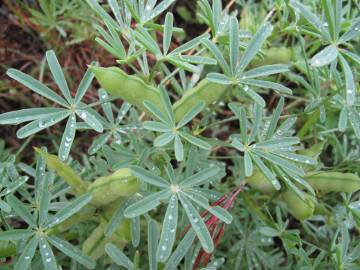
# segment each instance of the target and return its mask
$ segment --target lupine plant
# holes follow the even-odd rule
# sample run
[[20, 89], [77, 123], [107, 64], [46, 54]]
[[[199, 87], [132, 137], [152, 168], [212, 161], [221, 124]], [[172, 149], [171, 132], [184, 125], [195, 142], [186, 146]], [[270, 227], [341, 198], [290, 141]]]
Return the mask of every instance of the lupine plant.
[[[181, 269], [360, 269], [359, 235], [360, 223], [360, 145], [359, 76], [360, 6], [356, 1], [329, 0], [303, 1], [228, 1], [224, 7], [221, 0], [188, 1], [195, 9], [197, 23], [205, 27], [205, 31], [190, 35], [176, 23], [189, 14], [174, 0], [86, 0], [86, 4], [97, 17], [90, 32], [99, 33], [95, 40], [104, 53], [113, 56], [114, 66], [103, 66], [95, 61], [90, 63], [82, 79], [74, 89], [68, 83], [71, 79], [66, 69], [61, 66], [54, 50], [47, 50], [44, 58], [54, 83], [36, 79], [19, 69], [9, 68], [6, 74], [21, 85], [31, 90], [43, 106], [0, 113], [0, 125], [18, 125], [29, 122], [16, 131], [18, 141], [26, 138], [24, 145], [15, 150], [0, 143], [0, 257], [1, 269], [130, 269], [172, 270]], [[57, 19], [57, 14], [49, 11], [42, 14], [32, 11], [47, 24]], [[53, 26], [63, 38], [67, 34], [53, 22]], [[50, 5], [56, 11], [61, 4]], [[75, 5], [78, 0], [65, 1]], [[32, 155], [22, 155], [27, 149]], [[46, 5], [40, 0], [42, 11]], [[251, 23], [251, 29], [242, 28]]]

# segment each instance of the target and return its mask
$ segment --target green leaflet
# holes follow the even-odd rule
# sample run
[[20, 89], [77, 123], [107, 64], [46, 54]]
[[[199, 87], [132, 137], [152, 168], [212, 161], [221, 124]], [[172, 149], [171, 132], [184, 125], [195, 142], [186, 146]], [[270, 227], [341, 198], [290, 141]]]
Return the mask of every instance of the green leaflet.
[[88, 184], [82, 180], [80, 176], [69, 166], [61, 161], [57, 156], [50, 154], [38, 148], [35, 148], [35, 151], [42, 156], [45, 160], [48, 167], [49, 168], [55, 171], [73, 190], [77, 195], [80, 195], [86, 192]]
[[316, 199], [312, 196], [307, 194], [305, 194], [305, 201], [303, 201], [299, 196], [298, 198], [297, 194], [290, 190], [288, 190], [283, 193], [282, 192], [282, 197], [285, 202], [291, 213], [296, 219], [300, 220], [304, 220], [312, 216], [314, 212]]
[[[129, 75], [127, 74], [119, 68], [115, 67], [111, 67], [105, 68], [101, 67], [91, 66], [90, 68], [94, 73], [101, 86], [112, 95], [120, 98], [144, 111], [148, 112], [143, 103], [145, 100], [150, 102], [157, 106], [157, 108], [164, 112], [164, 108], [162, 106], [159, 90], [147, 84], [139, 78], [133, 75]], [[227, 89], [226, 85], [217, 84], [204, 79], [198, 83], [198, 85], [193, 88], [186, 91], [183, 97], [174, 104], [173, 107], [176, 122], [180, 120], [186, 113], [200, 102], [203, 101], [208, 106], [221, 97]]]
[[360, 189], [360, 178], [355, 174], [350, 173], [332, 172], [319, 172], [308, 176], [305, 178], [313, 188], [321, 191], [325, 193], [330, 192], [354, 192]]
[[116, 200], [121, 197], [130, 196], [139, 190], [139, 182], [137, 178], [132, 175], [130, 169], [126, 168], [123, 168], [118, 170], [114, 173], [108, 176], [101, 177], [97, 179], [91, 184], [89, 186], [88, 191], [92, 193], [93, 197], [92, 203], [97, 206], [105, 205]]

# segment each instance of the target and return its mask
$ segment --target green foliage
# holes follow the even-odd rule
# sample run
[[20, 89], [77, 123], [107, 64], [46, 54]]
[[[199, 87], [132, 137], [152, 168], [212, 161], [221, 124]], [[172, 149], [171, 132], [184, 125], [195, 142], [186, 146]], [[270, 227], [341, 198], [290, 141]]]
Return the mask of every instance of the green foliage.
[[[353, 1], [329, 0], [307, 1], [231, 1], [224, 9], [220, 0], [195, 0], [197, 17], [190, 20], [206, 26], [208, 30], [195, 36], [185, 35], [176, 15], [171, 14], [174, 0], [137, 0], [69, 1], [39, 1], [41, 12], [32, 10], [35, 23], [57, 30], [64, 38], [65, 19], [59, 15], [73, 7], [85, 5], [98, 15], [98, 20], [88, 30], [98, 32], [96, 42], [115, 59], [118, 66], [100, 67], [91, 62], [76, 91], [72, 90], [53, 50], [47, 51], [45, 56], [54, 84], [50, 86], [16, 69], [8, 69], [7, 75], [40, 96], [46, 107], [20, 109], [0, 114], [0, 125], [17, 125], [29, 122], [17, 131], [17, 138], [27, 140], [15, 154], [0, 142], [0, 257], [8, 269], [167, 269], [360, 269], [359, 229], [360, 225], [360, 154], [359, 69], [360, 5]], [[33, 158], [22, 154], [25, 147], [36, 138], [36, 144], [44, 143], [44, 130], [52, 146], [37, 148]], [[91, 87], [95, 76], [100, 87], [90, 103], [84, 96]], [[64, 130], [60, 139], [55, 129]]]

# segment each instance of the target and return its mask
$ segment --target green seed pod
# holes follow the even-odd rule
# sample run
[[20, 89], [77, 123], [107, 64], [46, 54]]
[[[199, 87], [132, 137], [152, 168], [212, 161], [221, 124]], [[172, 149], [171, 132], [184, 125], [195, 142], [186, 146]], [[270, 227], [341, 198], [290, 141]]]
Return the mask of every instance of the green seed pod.
[[194, 87], [186, 91], [182, 98], [176, 102], [173, 106], [176, 121], [178, 121], [188, 112], [200, 102], [203, 101], [207, 106], [218, 100], [222, 96], [223, 96], [225, 92], [229, 86], [225, 85], [218, 84], [211, 82], [206, 79], [203, 79]]
[[276, 191], [274, 187], [271, 183], [260, 171], [256, 170], [252, 176], [248, 177], [245, 179], [248, 184], [253, 188], [262, 192], [268, 194], [274, 193]]
[[[120, 98], [144, 111], [149, 113], [143, 104], [144, 100], [151, 102], [162, 111], [164, 111], [160, 96], [160, 93], [158, 89], [147, 84], [136, 76], [126, 74], [126, 73], [119, 68], [115, 67], [111, 67], [105, 68], [101, 67], [91, 66], [90, 68], [95, 75], [98, 81], [103, 88], [112, 95]], [[173, 105], [176, 121], [178, 121], [191, 109], [200, 102], [204, 101], [206, 105], [210, 105], [221, 97], [229, 86], [213, 83], [205, 79], [193, 88], [186, 91], [183, 97]]]
[[38, 148], [35, 148], [35, 151], [41, 155], [45, 160], [48, 167], [49, 168], [55, 171], [74, 191], [77, 195], [80, 195], [85, 193], [87, 189], [88, 185], [88, 183], [84, 182], [78, 174], [69, 166], [61, 161], [57, 156], [49, 154], [46, 152]]
[[354, 192], [360, 189], [360, 177], [355, 174], [350, 173], [332, 172], [318, 172], [313, 174], [309, 175], [305, 178], [313, 188], [320, 191], [325, 193], [330, 192]]
[[111, 237], [107, 237], [103, 234], [106, 227], [107, 223], [105, 219], [101, 219], [101, 223], [94, 230], [87, 239], [83, 243], [82, 251], [87, 255], [96, 260], [105, 254], [104, 246], [108, 243], [112, 243], [116, 245], [121, 249], [125, 246], [129, 239], [130, 233], [130, 222], [127, 218], [121, 223], [118, 230]]
[[97, 79], [100, 84], [106, 91], [112, 95], [120, 98], [144, 111], [149, 113], [142, 102], [146, 100], [152, 103], [158, 108], [162, 111], [164, 111], [160, 96], [160, 92], [158, 89], [147, 84], [142, 80], [138, 77], [133, 75], [129, 75], [119, 68], [115, 67], [109, 67], [105, 68], [103, 67], [91, 66], [90, 69], [95, 75]]
[[93, 194], [92, 203], [97, 206], [100, 206], [108, 204], [116, 200], [121, 197], [125, 197], [130, 196], [137, 192], [139, 188], [139, 182], [137, 178], [132, 175], [130, 169], [126, 168], [123, 168], [118, 170], [114, 173], [108, 176], [101, 177], [97, 179], [89, 186], [88, 191]]
[[293, 192], [289, 190], [288, 190], [283, 193], [282, 192], [282, 197], [287, 206], [294, 217], [299, 220], [304, 220], [310, 217], [314, 214], [316, 200], [313, 196], [306, 194], [305, 197], [305, 201], [304, 201], [300, 198]]
[[274, 48], [264, 49], [263, 52], [264, 57], [263, 58], [259, 58], [252, 61], [251, 66], [254, 67], [265, 65], [278, 64], [288, 64], [294, 62], [295, 62], [295, 53], [294, 49], [285, 47], [272, 47]]

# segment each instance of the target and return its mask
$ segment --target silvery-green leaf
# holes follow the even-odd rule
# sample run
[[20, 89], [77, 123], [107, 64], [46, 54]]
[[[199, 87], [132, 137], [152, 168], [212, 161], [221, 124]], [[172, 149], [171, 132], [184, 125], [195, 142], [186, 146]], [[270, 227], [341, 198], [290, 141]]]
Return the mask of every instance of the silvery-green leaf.
[[172, 141], [175, 137], [175, 134], [172, 132], [166, 132], [155, 138], [154, 142], [154, 146], [159, 147], [161, 147], [166, 145]]
[[25, 229], [14, 229], [16, 230], [1, 231], [0, 234], [0, 240], [3, 241], [10, 241], [23, 240], [28, 238], [35, 233], [31, 230]]
[[108, 95], [106, 91], [104, 89], [100, 88], [98, 92], [100, 102], [102, 102], [102, 104], [101, 105], [106, 117], [110, 123], [114, 124], [114, 117], [112, 112], [111, 103], [109, 102], [103, 102], [108, 99]]
[[276, 149], [273, 153], [288, 159], [297, 162], [312, 165], [316, 165], [317, 163], [318, 162], [314, 159], [313, 158], [302, 155], [297, 154], [289, 152], [282, 151], [278, 151]]
[[83, 254], [81, 250], [80, 250], [76, 247], [68, 242], [61, 239], [53, 235], [48, 237], [48, 241], [63, 253], [69, 257], [73, 259], [84, 266], [89, 269], [94, 269], [96, 264], [94, 260], [87, 256]]
[[114, 263], [120, 266], [122, 266], [129, 270], [132, 270], [134, 265], [133, 266], [133, 262], [120, 250], [113, 244], [111, 243], [109, 243], [105, 245], [105, 250]]
[[243, 144], [236, 138], [234, 138], [231, 143], [231, 145], [240, 151], [243, 152], [245, 151], [245, 148]]
[[310, 11], [306, 6], [302, 5], [299, 1], [295, 0], [291, 0], [290, 3], [291, 6], [296, 10], [301, 13], [304, 17], [320, 34], [326, 39], [330, 41], [332, 39], [331, 38], [328, 32], [324, 27], [322, 22], [318, 16]]
[[66, 110], [63, 111], [54, 113], [43, 116], [43, 117], [33, 121], [19, 129], [16, 134], [18, 138], [25, 138], [40, 131], [49, 127], [56, 124], [57, 123], [69, 116], [70, 112]]
[[184, 154], [183, 145], [179, 136], [180, 135], [175, 135], [174, 140], [174, 148], [175, 156], [177, 161], [181, 161], [183, 160]]
[[271, 119], [270, 123], [266, 132], [266, 139], [270, 139], [273, 135], [276, 128], [278, 122], [280, 118], [284, 105], [284, 99], [285, 98], [281, 97], [278, 103]]
[[292, 94], [292, 90], [289, 88], [281, 84], [269, 81], [254, 79], [245, 79], [247, 80], [242, 80], [242, 83], [247, 84], [252, 86], [256, 86], [262, 88], [271, 89], [281, 94], [293, 95]]
[[18, 70], [14, 69], [10, 69], [5, 73], [9, 76], [38, 94], [43, 96], [65, 107], [69, 106], [69, 105], [65, 99], [64, 99], [58, 95], [52, 90], [37, 80], [26, 74]]
[[358, 22], [353, 23], [347, 32], [344, 33], [341, 37], [339, 41], [342, 43], [344, 43], [360, 35], [360, 21], [356, 21]]
[[272, 139], [255, 144], [251, 146], [252, 148], [257, 149], [261, 148], [266, 149], [276, 149], [289, 146], [296, 144], [297, 144], [301, 141], [296, 137], [284, 137], [280, 138]]
[[200, 195], [195, 192], [188, 192], [188, 191], [184, 193], [184, 194], [197, 204], [214, 215], [222, 221], [226, 223], [226, 224], [230, 224], [232, 221], [232, 217], [225, 209], [220, 206], [210, 206], [208, 203], [207, 199]]
[[156, 221], [152, 219], [151, 218], [148, 222], [148, 246], [149, 268], [151, 270], [157, 270], [157, 264], [158, 266], [157, 260], [157, 256], [156, 252], [158, 248], [158, 244], [159, 234], [158, 225]]
[[349, 109], [349, 115], [348, 113], [349, 120], [353, 128], [355, 134], [357, 138], [360, 138], [360, 114], [355, 110], [356, 109], [352, 107], [350, 108]]
[[217, 175], [220, 171], [221, 170], [217, 167], [213, 166], [214, 167], [209, 167], [202, 170], [197, 173], [192, 175], [189, 177], [188, 177], [181, 182], [180, 185], [183, 188], [189, 188], [203, 184], [210, 180], [211, 178]]
[[192, 245], [193, 242], [195, 238], [196, 234], [194, 230], [190, 228], [190, 229], [183, 238], [180, 242], [177, 247], [168, 260], [165, 266], [164, 270], [176, 270], [178, 265], [185, 256], [188, 251]]
[[346, 101], [349, 106], [351, 106], [353, 105], [355, 101], [356, 89], [354, 78], [350, 65], [348, 63], [342, 55], [339, 55], [340, 62], [345, 76], [345, 82], [346, 90], [345, 88], [346, 94]]
[[229, 75], [231, 74], [230, 67], [226, 61], [223, 55], [218, 47], [211, 41], [207, 39], [202, 39], [202, 41], [201, 42], [206, 46], [216, 59], [221, 67], [225, 74]]
[[152, 103], [145, 100], [143, 103], [147, 110], [149, 111], [161, 121], [165, 124], [169, 124], [169, 121], [165, 115], [153, 104]]
[[250, 176], [253, 174], [253, 165], [252, 163], [250, 154], [246, 151], [244, 153], [244, 162], [245, 172], [245, 176], [249, 177]]
[[9, 195], [8, 197], [7, 195], [7, 201], [8, 203], [19, 217], [25, 221], [30, 227], [37, 227], [36, 223], [33, 216], [32, 216], [30, 212], [27, 208], [24, 203], [23, 203], [17, 198], [13, 195]]
[[140, 224], [140, 218], [141, 217], [137, 216], [133, 218], [132, 217], [130, 221], [131, 223], [130, 231], [131, 233], [131, 240], [133, 247], [138, 247], [140, 242], [140, 229], [141, 231]]
[[153, 209], [159, 205], [160, 205], [160, 200], [164, 200], [168, 198], [170, 195], [170, 190], [166, 189], [152, 194], [132, 204], [126, 208], [124, 213], [125, 217], [129, 218], [133, 218], [146, 213]]
[[164, 218], [163, 225], [157, 251], [157, 259], [161, 262], [165, 262], [171, 254], [173, 246], [175, 241], [176, 231], [178, 216], [178, 202], [177, 197], [175, 194], [171, 196]]
[[11, 208], [9, 204], [7, 204], [4, 200], [3, 202], [0, 198], [0, 211], [4, 211], [5, 213], [9, 213], [11, 212]]
[[216, 65], [216, 63], [217, 63], [215, 59], [209, 57], [194, 55], [179, 55], [179, 59], [180, 59], [186, 62], [194, 64], [211, 65]]
[[129, 198], [118, 207], [116, 211], [115, 211], [107, 225], [106, 229], [105, 229], [104, 233], [106, 236], [110, 236], [114, 233], [125, 217], [124, 214], [126, 208], [132, 204], [130, 203], [134, 200], [131, 198]]
[[137, 177], [141, 180], [149, 184], [159, 187], [164, 188], [169, 187], [169, 182], [164, 179], [138, 166], [131, 166], [131, 171], [133, 175]]
[[238, 62], [239, 42], [239, 25], [238, 21], [235, 16], [232, 16], [230, 20], [230, 28], [229, 35], [230, 41], [229, 45], [230, 55], [230, 67], [232, 75], [235, 76]]
[[208, 76], [206, 78], [210, 81], [219, 84], [228, 85], [232, 85], [234, 82], [227, 76], [223, 74], [219, 73], [212, 72], [206, 75]]
[[310, 62], [311, 65], [315, 67], [320, 67], [326, 65], [327, 65], [336, 59], [338, 55], [338, 50], [336, 46], [332, 44], [326, 47], [314, 56], [312, 58]]
[[272, 25], [266, 22], [258, 30], [247, 46], [240, 60], [237, 72], [238, 75], [241, 74], [251, 61], [256, 55], [259, 51], [262, 45], [267, 38], [271, 33], [273, 29]]
[[289, 65], [281, 64], [274, 64], [272, 65], [266, 65], [255, 68], [243, 73], [242, 79], [255, 78], [265, 76], [267, 76], [280, 73], [287, 72], [289, 71]]
[[66, 160], [70, 152], [73, 141], [75, 137], [76, 129], [76, 117], [74, 113], [69, 116], [63, 135], [58, 153], [59, 158], [62, 160]]
[[40, 237], [39, 242], [39, 248], [43, 264], [44, 268], [47, 270], [58, 270], [58, 266], [54, 255], [52, 250], [51, 247], [48, 242], [44, 237]]
[[6, 185], [6, 188], [0, 192], [0, 197], [6, 195], [7, 195], [13, 192], [26, 183], [29, 178], [26, 176], [20, 176], [17, 181], [12, 182]]
[[169, 133], [173, 130], [170, 127], [163, 123], [155, 121], [146, 121], [143, 123], [143, 127], [148, 130], [160, 132], [165, 132]]
[[166, 55], [170, 46], [173, 29], [173, 16], [170, 12], [166, 14], [164, 26], [163, 46], [163, 51], [164, 55]]
[[56, 108], [32, 108], [30, 109], [24, 109], [0, 114], [0, 124], [4, 125], [7, 124], [18, 124], [29, 121], [35, 120], [41, 118], [45, 115], [66, 111], [64, 109]]
[[[90, 86], [94, 77], [94, 75], [90, 69], [88, 68], [83, 77], [77, 89], [75, 97], [75, 104], [79, 104], [79, 103], [85, 94], [87, 90]], [[96, 63], [91, 63], [91, 65], [95, 64]]]
[[244, 92], [258, 104], [262, 107], [265, 107], [266, 104], [264, 99], [247, 85], [245, 85], [243, 89]]
[[197, 146], [202, 149], [207, 150], [211, 149], [211, 145], [208, 143], [200, 139], [185, 132], [180, 132], [179, 135], [185, 139], [185, 140], [194, 145]]
[[103, 127], [101, 123], [97, 118], [96, 116], [91, 113], [87, 110], [78, 109], [77, 111], [76, 109], [76, 114], [83, 120], [93, 129], [98, 132], [103, 132]]
[[92, 197], [92, 195], [87, 193], [85, 194], [77, 197], [73, 200], [66, 204], [66, 206], [64, 207], [53, 216], [45, 225], [45, 227], [52, 227], [56, 225], [61, 223], [73, 215], [78, 212], [91, 201]]
[[184, 126], [188, 123], [197, 115], [204, 109], [205, 105], [206, 104], [202, 101], [196, 105], [188, 112], [187, 112], [179, 122], [177, 126], [177, 128], [180, 128]]
[[171, 55], [166, 58], [168, 62], [172, 64], [177, 67], [190, 72], [197, 73], [199, 72], [199, 67], [190, 63], [187, 61], [183, 60], [181, 56], [173, 56]]
[[106, 143], [109, 139], [111, 137], [111, 133], [109, 132], [105, 132], [107, 133], [102, 134], [97, 137], [96, 138], [93, 142], [88, 151], [89, 154], [91, 155], [95, 154], [98, 150], [100, 150], [102, 146], [106, 144]]
[[348, 119], [348, 113], [347, 108], [346, 106], [342, 108], [340, 114], [338, 123], [338, 127], [341, 132], [344, 132], [346, 130]]
[[266, 177], [274, 187], [277, 190], [279, 190], [281, 187], [280, 183], [275, 176], [261, 160], [260, 158], [255, 155], [252, 156], [253, 160], [260, 170]]
[[194, 230], [204, 250], [208, 253], [209, 253], [213, 252], [214, 246], [211, 236], [202, 218], [197, 211], [190, 201], [184, 196], [182, 194], [178, 194], [182, 205], [191, 224], [191, 226]]
[[[203, 39], [208, 39], [210, 35], [207, 33], [201, 35], [197, 37], [196, 37], [174, 49], [174, 50], [170, 52], [170, 55], [179, 55], [184, 52], [188, 51], [197, 46], [202, 40]], [[181, 57], [183, 57], [182, 55]]]
[[34, 236], [26, 245], [20, 256], [17, 261], [14, 267], [14, 270], [21, 270], [28, 269], [34, 256], [36, 249], [36, 248], [38, 244], [38, 240], [37, 236]]
[[50, 70], [55, 81], [60, 90], [70, 105], [73, 101], [73, 98], [72, 98], [66, 81], [63, 72], [59, 63], [53, 50], [50, 50], [46, 52], [46, 57]]

